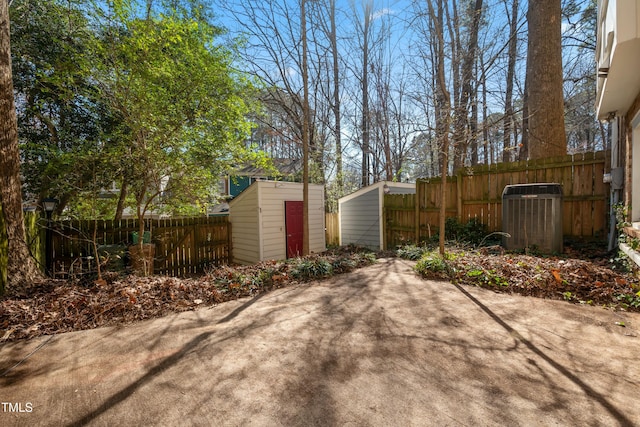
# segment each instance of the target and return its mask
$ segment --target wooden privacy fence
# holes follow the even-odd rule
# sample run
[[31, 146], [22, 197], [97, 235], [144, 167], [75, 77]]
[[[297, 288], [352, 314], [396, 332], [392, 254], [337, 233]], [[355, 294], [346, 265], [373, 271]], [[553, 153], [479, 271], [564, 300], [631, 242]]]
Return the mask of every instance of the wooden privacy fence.
[[[504, 163], [460, 169], [456, 175], [446, 179], [446, 217], [456, 217], [463, 224], [474, 217], [487, 226], [489, 232], [502, 230], [502, 191], [506, 185], [533, 183], [560, 183], [563, 189], [563, 236], [606, 238], [608, 211], [609, 184], [603, 182], [607, 152], [595, 152], [526, 162]], [[440, 178], [417, 180], [415, 195], [384, 195], [384, 217], [386, 247], [391, 248], [407, 242], [417, 242], [425, 240], [438, 232], [442, 182]]]
[[327, 246], [335, 246], [339, 245], [339, 222], [338, 213], [325, 213], [325, 237]]
[[[145, 230], [144, 243], [148, 240], [155, 245], [154, 266], [154, 274], [174, 276], [183, 276], [202, 273], [207, 266], [227, 264], [231, 262], [231, 225], [225, 215], [220, 217], [200, 217], [145, 220]], [[52, 272], [54, 276], [63, 276], [96, 271], [94, 241], [100, 255], [110, 257], [109, 265], [116, 269], [125, 268], [127, 253], [127, 247], [133, 244], [134, 234], [137, 239], [138, 220], [129, 219], [118, 221], [101, 220], [95, 221], [56, 221], [51, 224], [51, 240]]]

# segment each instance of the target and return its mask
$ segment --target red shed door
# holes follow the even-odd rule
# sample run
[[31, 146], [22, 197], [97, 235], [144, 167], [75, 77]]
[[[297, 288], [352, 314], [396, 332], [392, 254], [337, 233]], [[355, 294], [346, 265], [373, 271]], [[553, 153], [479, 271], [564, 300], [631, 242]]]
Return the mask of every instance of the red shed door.
[[287, 258], [293, 258], [302, 254], [303, 242], [303, 201], [285, 201], [285, 222], [286, 236]]

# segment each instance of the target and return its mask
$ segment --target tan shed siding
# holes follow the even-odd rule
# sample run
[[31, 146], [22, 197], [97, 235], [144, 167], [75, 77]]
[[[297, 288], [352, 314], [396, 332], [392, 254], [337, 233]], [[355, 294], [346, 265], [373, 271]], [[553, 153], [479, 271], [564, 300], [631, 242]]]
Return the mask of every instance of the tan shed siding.
[[[271, 259], [286, 259], [285, 201], [302, 201], [303, 197], [302, 184], [267, 181], [255, 183], [230, 204], [230, 213], [233, 225], [234, 261], [245, 263], [252, 263], [260, 260], [259, 233], [262, 233], [262, 260]], [[311, 252], [323, 252], [326, 248], [324, 226], [324, 189], [322, 185], [311, 184], [309, 188], [309, 244]]]
[[261, 183], [261, 188], [263, 240], [263, 259], [286, 259], [286, 254], [285, 220], [284, 200], [295, 200], [297, 191], [285, 183]]
[[230, 220], [232, 224], [233, 261], [238, 263], [247, 264], [254, 263], [260, 260], [259, 239], [258, 207], [257, 192], [255, 189], [247, 189], [246, 192], [230, 203]]
[[[261, 189], [263, 232], [263, 259], [286, 259], [286, 244], [285, 201], [303, 201], [302, 185], [293, 183], [278, 183], [277, 187], [272, 184], [265, 184]], [[309, 185], [309, 246], [311, 252], [321, 252], [326, 250], [324, 228], [324, 209], [323, 186], [319, 185]]]
[[325, 222], [324, 205], [324, 190], [322, 186], [318, 185], [311, 185], [309, 191], [309, 248], [310, 252], [322, 252], [326, 250]]
[[282, 232], [272, 233], [265, 233], [263, 236], [263, 259], [286, 259], [286, 243], [284, 229]]

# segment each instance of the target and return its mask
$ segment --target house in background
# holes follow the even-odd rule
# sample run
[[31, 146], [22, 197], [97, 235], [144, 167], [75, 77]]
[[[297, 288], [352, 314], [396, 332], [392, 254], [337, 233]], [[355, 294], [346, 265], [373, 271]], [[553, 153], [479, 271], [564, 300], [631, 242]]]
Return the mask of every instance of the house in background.
[[296, 182], [300, 180], [302, 169], [302, 161], [298, 159], [297, 160], [291, 159], [276, 158], [271, 160], [278, 174], [277, 178], [273, 173], [252, 165], [245, 166], [222, 179], [220, 187], [222, 193], [232, 198], [237, 196], [254, 182], [262, 180], [273, 180], [277, 179], [290, 182]]
[[218, 197], [219, 202], [209, 208], [208, 215], [213, 216], [227, 215], [229, 212], [229, 201], [233, 199], [244, 191], [252, 184], [257, 181], [278, 180], [289, 182], [296, 182], [300, 181], [302, 169], [302, 164], [301, 160], [286, 159], [272, 159], [273, 164], [277, 172], [278, 176], [274, 176], [273, 171], [269, 172], [259, 167], [252, 165], [247, 165], [226, 176], [220, 178], [218, 190], [221, 197]]
[[387, 181], [381, 181], [368, 186], [364, 187], [349, 195], [340, 198], [338, 202], [340, 245], [352, 244], [367, 247], [374, 250], [384, 250], [384, 227], [383, 220], [384, 194], [416, 194], [416, 183], [402, 183]]
[[[302, 252], [302, 219], [303, 183], [276, 181], [256, 181], [229, 203], [229, 219], [232, 225], [232, 245], [233, 263], [250, 264], [269, 259], [277, 260], [299, 256]], [[309, 241], [309, 249], [311, 253], [323, 252], [326, 248], [325, 239], [324, 186], [315, 184], [309, 184], [309, 215], [308, 219]]]
[[[598, 0], [596, 60], [597, 64], [597, 79], [596, 110], [598, 119], [610, 121], [612, 130], [611, 153], [611, 169], [609, 177], [611, 184], [611, 206], [621, 203], [630, 208], [629, 217], [634, 226], [626, 230], [628, 234], [640, 237], [640, 2], [633, 0]], [[619, 247], [628, 254], [640, 266], [640, 254], [623, 243]], [[615, 245], [615, 215], [612, 215], [610, 249]]]

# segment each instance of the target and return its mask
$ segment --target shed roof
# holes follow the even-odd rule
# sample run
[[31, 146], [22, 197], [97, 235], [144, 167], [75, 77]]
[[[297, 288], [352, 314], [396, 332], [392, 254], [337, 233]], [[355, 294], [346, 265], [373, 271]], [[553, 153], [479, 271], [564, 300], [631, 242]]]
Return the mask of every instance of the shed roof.
[[405, 183], [389, 181], [380, 181], [365, 187], [363, 187], [356, 191], [339, 199], [339, 203], [343, 203], [375, 189], [380, 189], [386, 185], [390, 190], [390, 194], [397, 194], [394, 190], [399, 188], [406, 189], [413, 189], [413, 193], [415, 193], [416, 183]]
[[[271, 160], [274, 166], [279, 173], [283, 175], [294, 175], [302, 170], [302, 161], [299, 159], [277, 158]], [[251, 164], [248, 164], [233, 173], [233, 175], [240, 176], [265, 177], [274, 175], [272, 173], [261, 168]]]

